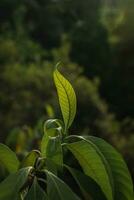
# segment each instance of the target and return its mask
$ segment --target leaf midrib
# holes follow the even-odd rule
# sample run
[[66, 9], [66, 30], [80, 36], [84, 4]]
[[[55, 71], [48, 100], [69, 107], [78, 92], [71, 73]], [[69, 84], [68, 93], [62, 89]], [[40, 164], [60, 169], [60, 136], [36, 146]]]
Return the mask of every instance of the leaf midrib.
[[[89, 164], [89, 163], [77, 150], [71, 147], [82, 159], [83, 161], [84, 159], [84, 162]], [[90, 168], [93, 172], [93, 174], [94, 174], [96, 179], [99, 181], [99, 179], [95, 172], [94, 173], [94, 169], [90, 166]], [[88, 166], [89, 166], [89, 165], [88, 164]]]
[[50, 172], [47, 172], [49, 176], [52, 180], [53, 181], [56, 188], [58, 192], [60, 199], [62, 200], [62, 195], [61, 197], [60, 191], [53, 177], [51, 177], [53, 176], [48, 173]]
[[84, 141], [88, 142], [93, 148], [94, 146], [94, 148], [98, 155], [100, 155], [100, 157], [103, 163], [104, 167], [105, 168], [107, 173], [108, 173], [108, 179], [110, 183], [110, 185], [112, 189], [112, 196], [114, 196], [114, 187], [113, 174], [111, 168], [110, 168], [107, 160], [96, 145], [91, 141], [89, 140], [85, 140], [84, 138]]
[[[69, 107], [69, 118], [67, 124], [66, 126], [65, 124], [65, 131], [69, 125], [71, 112], [71, 107], [69, 99], [69, 96], [66, 90], [66, 89], [59, 78], [58, 78], [57, 74], [57, 70], [55, 74], [58, 80], [64, 89], [67, 96], [67, 99]], [[59, 99], [60, 99], [60, 98], [59, 97]]]
[[[108, 169], [107, 170], [106, 164], [107, 162], [107, 166], [110, 166], [108, 164], [107, 159], [105, 159], [105, 158], [102, 153], [101, 153], [96, 145], [91, 141], [87, 140], [84, 138], [83, 139], [83, 140], [91, 145], [99, 156], [100, 156], [100, 158], [102, 161], [103, 165], [105, 169], [108, 174], [108, 180], [112, 189], [112, 198], [113, 200], [114, 193], [113, 188], [114, 186], [112, 184], [113, 183], [114, 185], [113, 179], [111, 184], [111, 181], [110, 178], [112, 178], [112, 172], [110, 168], [111, 167], [108, 167]], [[91, 168], [97, 180], [100, 181], [100, 179], [97, 175], [96, 177], [96, 173], [94, 173], [94, 168], [93, 170], [91, 166]], [[86, 159], [81, 155], [79, 154], [81, 153], [78, 153], [82, 159], [86, 161]], [[110, 172], [110, 176], [109, 178], [109, 174]], [[75, 150], [76, 152], [78, 151], [76, 150]]]

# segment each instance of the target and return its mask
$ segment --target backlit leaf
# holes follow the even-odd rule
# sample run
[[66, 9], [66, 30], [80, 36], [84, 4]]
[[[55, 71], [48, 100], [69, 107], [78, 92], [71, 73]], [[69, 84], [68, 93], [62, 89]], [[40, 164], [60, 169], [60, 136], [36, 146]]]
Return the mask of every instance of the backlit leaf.
[[67, 79], [65, 79], [63, 75], [56, 69], [54, 72], [54, 81], [57, 89], [59, 101], [63, 117], [66, 129], [70, 127], [74, 119], [76, 112], [76, 96], [74, 90], [72, 86]]
[[106, 168], [104, 163], [101, 157], [100, 152], [99, 154], [95, 146], [86, 141], [82, 140], [80, 141], [68, 144], [67, 145], [68, 148], [73, 154], [79, 162], [85, 174], [93, 179], [100, 187], [103, 192], [107, 198], [107, 200], [112, 200], [114, 199], [113, 194], [113, 192], [110, 178], [108, 174], [107, 168]]
[[134, 196], [133, 185], [132, 179], [127, 166], [122, 157], [120, 153], [119, 153], [109, 144], [102, 139], [95, 137], [88, 137], [88, 139], [94, 143], [99, 149], [104, 156], [107, 161], [108, 165], [109, 165], [111, 170], [114, 183], [114, 200], [120, 200], [118, 199], [125, 200], [134, 200]]
[[88, 136], [87, 137], [72, 136], [70, 137], [74, 138], [81, 141], [74, 142], [67, 145], [69, 149], [74, 155], [79, 162], [82, 167], [85, 174], [91, 177], [101, 188], [107, 199], [114, 200], [132, 200], [134, 199], [133, 186], [132, 180], [126, 164], [125, 163], [121, 155], [109, 144], [103, 140], [96, 137]]

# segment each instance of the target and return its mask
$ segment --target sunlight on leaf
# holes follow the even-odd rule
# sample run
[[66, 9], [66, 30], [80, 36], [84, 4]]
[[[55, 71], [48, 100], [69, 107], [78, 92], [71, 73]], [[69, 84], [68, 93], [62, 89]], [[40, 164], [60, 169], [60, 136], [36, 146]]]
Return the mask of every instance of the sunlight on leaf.
[[65, 79], [63, 75], [56, 69], [54, 72], [54, 81], [56, 86], [59, 99], [59, 101], [65, 125], [65, 128], [68, 129], [71, 125], [74, 119], [76, 112], [76, 96], [74, 90], [72, 86], [67, 79]]

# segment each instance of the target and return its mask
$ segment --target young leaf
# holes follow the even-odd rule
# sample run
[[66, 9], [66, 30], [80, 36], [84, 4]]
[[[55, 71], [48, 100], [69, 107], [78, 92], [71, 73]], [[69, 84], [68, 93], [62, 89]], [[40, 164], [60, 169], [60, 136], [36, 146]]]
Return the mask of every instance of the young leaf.
[[35, 177], [32, 185], [28, 193], [25, 198], [25, 200], [47, 200], [48, 199], [46, 193], [45, 192], [39, 185], [36, 178]]
[[41, 143], [41, 150], [42, 156], [46, 158], [46, 153], [47, 147], [49, 140], [49, 138], [54, 137], [61, 136], [63, 131], [63, 125], [61, 121], [62, 120], [54, 119], [49, 119], [51, 120], [47, 120], [44, 125], [44, 133]]
[[94, 145], [93, 145], [86, 141], [82, 140], [80, 141], [68, 144], [67, 143], [67, 147], [73, 154], [79, 162], [85, 174], [90, 177], [98, 184], [108, 200], [114, 200], [113, 192], [112, 187], [111, 181], [104, 163], [100, 155]]
[[80, 199], [71, 189], [68, 185], [56, 176], [50, 172], [46, 170], [45, 173], [46, 171], [47, 177], [47, 189], [48, 199], [51, 200], [80, 200]]
[[4, 181], [0, 183], [0, 200], [18, 200], [20, 193], [19, 195], [20, 190], [25, 183], [28, 177], [29, 171], [30, 173], [31, 168], [25, 168], [21, 169], [17, 172], [8, 176]]
[[19, 161], [16, 156], [16, 155], [10, 148], [5, 145], [0, 143], [0, 161], [3, 165], [8, 171], [9, 173], [13, 173], [17, 171], [19, 166]]
[[49, 139], [46, 151], [46, 158], [50, 161], [51, 161], [56, 165], [60, 167], [64, 166], [63, 165], [63, 155], [61, 143], [61, 139], [58, 135], [57, 137], [53, 137], [49, 138]]
[[61, 110], [63, 117], [65, 125], [65, 129], [68, 129], [71, 125], [74, 119], [76, 112], [76, 96], [74, 90], [72, 86], [67, 79], [65, 79], [63, 75], [56, 69], [54, 72], [54, 81], [57, 89]]
[[30, 166], [34, 166], [36, 159], [39, 157], [40, 153], [39, 151], [34, 150], [32, 151], [25, 157], [20, 166], [20, 168], [22, 168]]

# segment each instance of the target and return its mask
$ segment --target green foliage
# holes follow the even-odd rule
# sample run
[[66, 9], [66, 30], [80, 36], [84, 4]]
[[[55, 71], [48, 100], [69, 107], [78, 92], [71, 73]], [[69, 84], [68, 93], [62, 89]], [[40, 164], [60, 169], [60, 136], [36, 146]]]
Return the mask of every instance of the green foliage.
[[19, 170], [15, 173], [8, 176], [5, 180], [1, 182], [0, 187], [0, 200], [8, 200], [12, 199], [16, 200], [20, 199], [20, 197], [19, 193], [26, 181], [27, 181], [29, 173], [30, 173], [31, 167], [27, 167], [29, 168], [23, 168]]
[[[104, 192], [105, 194], [106, 192], [107, 199], [115, 199], [115, 200], [120, 198], [133, 199], [133, 185], [131, 177], [126, 165], [126, 164], [120, 154], [110, 145], [103, 140], [95, 137], [90, 136], [85, 138], [79, 137], [80, 138], [84, 140], [80, 141], [70, 144], [67, 145], [70, 150], [78, 160], [83, 169], [85, 173], [91, 177], [98, 183], [100, 182], [100, 186]], [[71, 136], [75, 138], [79, 138], [76, 136]]]
[[60, 137], [63, 133], [63, 125], [61, 120], [55, 119], [50, 119], [52, 120], [47, 120], [44, 125], [44, 131], [45, 135], [44, 133], [41, 144], [41, 151], [43, 156], [46, 157], [47, 151], [46, 153], [47, 149], [47, 146], [49, 142], [50, 137], [52, 138], [53, 136], [53, 138], [59, 135], [60, 132]]
[[[102, 153], [104, 157], [105, 163], [106, 166], [107, 164], [107, 168], [109, 167], [112, 176], [110, 182], [113, 178], [114, 196], [115, 200], [120, 198], [122, 199], [124, 198], [129, 199], [133, 199], [133, 184], [130, 173], [129, 172], [125, 162], [124, 161], [121, 155], [110, 145], [103, 140], [98, 138], [97, 139], [94, 137], [89, 137], [89, 141], [90, 139], [99, 149]], [[126, 188], [128, 189], [125, 189]]]
[[[58, 60], [61, 59], [66, 67], [61, 70], [73, 84], [77, 95], [78, 106], [77, 115], [72, 127], [70, 127], [70, 131], [79, 134], [89, 134], [103, 137], [104, 138], [118, 148], [118, 150], [124, 155], [132, 174], [133, 172], [132, 167], [134, 146], [133, 136], [134, 130], [133, 119], [130, 117], [125, 118], [121, 121], [117, 120], [116, 113], [112, 113], [107, 103], [100, 94], [100, 89], [102, 86], [102, 80], [96, 77], [91, 80], [86, 77], [83, 72], [83, 66], [80, 67], [78, 64], [71, 61], [70, 56], [71, 44], [67, 37], [63, 37], [62, 43], [60, 48], [56, 48], [54, 49], [46, 55], [42, 49], [38, 50], [37, 45], [28, 38], [26, 38], [23, 44], [10, 36], [3, 36], [1, 39], [0, 53], [1, 59], [0, 78], [1, 82], [0, 87], [0, 102], [1, 106], [0, 121], [1, 132], [0, 133], [1, 141], [5, 141], [7, 145], [11, 147], [15, 152], [24, 157], [30, 150], [39, 146], [42, 136], [42, 132], [43, 122], [50, 117], [51, 118], [55, 118], [55, 116], [60, 116], [60, 112], [58, 110], [58, 105], [55, 99], [55, 91], [51, 80], [52, 76], [53, 67]], [[50, 113], [46, 107], [48, 104], [52, 108]], [[116, 88], [115, 86], [114, 95], [117, 101], [115, 93]], [[51, 60], [47, 58], [51, 56]], [[42, 58], [42, 53], [45, 57]], [[53, 107], [56, 112], [53, 112]], [[132, 108], [131, 104], [128, 105]], [[25, 47], [26, 51], [23, 51]], [[123, 81], [119, 83], [125, 82]], [[106, 82], [105, 86], [107, 86]]]
[[31, 199], [35, 200], [39, 199], [42, 200], [46, 200], [47, 198], [45, 191], [42, 189], [41, 188], [38, 183], [37, 179], [35, 177], [32, 184], [32, 185], [27, 195], [26, 196], [25, 200], [31, 200]]
[[76, 97], [73, 89], [70, 83], [61, 75], [57, 69], [56, 69], [54, 73], [54, 79], [58, 94], [59, 98], [59, 101], [63, 117], [65, 126], [65, 130], [69, 128], [71, 125], [74, 119], [76, 112]]
[[48, 186], [47, 191], [48, 189], [47, 193], [48, 191], [48, 199], [54, 199], [58, 200], [58, 199], [62, 200], [66, 199], [75, 200], [80, 200], [78, 196], [74, 193], [72, 191], [65, 183], [53, 174], [51, 172], [47, 171], [46, 172], [48, 179]]
[[86, 200], [94, 199], [95, 200], [105, 200], [106, 198], [100, 188], [99, 185], [97, 185], [95, 181], [88, 176], [81, 172], [73, 168], [68, 167], [70, 166], [65, 166], [73, 177], [78, 185], [85, 199]]
[[67, 145], [67, 147], [73, 154], [79, 162], [85, 174], [92, 178], [101, 188], [108, 200], [112, 200], [113, 198], [112, 184], [110, 178], [111, 180], [111, 174], [108, 174], [109, 172], [106, 168], [103, 161], [101, 157], [101, 152], [91, 143], [86, 142], [81, 140], [82, 141], [75, 142]]
[[[71, 85], [56, 69], [54, 72], [55, 83], [57, 88], [59, 100], [63, 117], [63, 121], [58, 119], [51, 119], [46, 121], [44, 127], [44, 134], [40, 146], [40, 150], [34, 150], [28, 153], [23, 160], [21, 158], [21, 163], [18, 168], [18, 161], [14, 153], [7, 147], [1, 144], [2, 153], [5, 155], [0, 154], [0, 158], [9, 171], [15, 170], [0, 183], [0, 200], [7, 200], [11, 199], [18, 200], [22, 199], [23, 200], [33, 199], [52, 200], [54, 199], [59, 200], [78, 200], [82, 199], [89, 200], [89, 199], [98, 200], [98, 194], [100, 200], [118, 200], [120, 197], [125, 200], [133, 200], [134, 196], [133, 189], [133, 183], [126, 164], [121, 156], [113, 147], [103, 140], [96, 137], [69, 135], [69, 128], [74, 119], [75, 111], [72, 105], [76, 106], [76, 99], [70, 97], [76, 97]], [[72, 158], [78, 160], [78, 166], [74, 169], [67, 160], [67, 154], [72, 152]], [[73, 179], [75, 185], [71, 187], [71, 182], [66, 180], [69, 178]], [[16, 163], [17, 169], [13, 170]], [[58, 81], [62, 79], [62, 85]], [[66, 169], [69, 173], [66, 177]], [[68, 163], [67, 165], [63, 163]]]
[[[78, 106], [77, 115], [73, 124], [70, 128], [70, 133], [94, 135], [105, 139], [115, 146], [123, 155], [129, 167], [131, 173], [134, 178], [134, 172], [133, 168], [134, 158], [133, 154], [134, 150], [134, 86], [133, 82], [134, 54], [134, 25], [133, 21], [134, 13], [134, 0], [129, 0], [125, 1], [121, 0], [108, 1], [100, 0], [75, 0], [71, 1], [63, 0], [49, 0], [45, 1], [39, 0], [22, 1], [12, 0], [1, 0], [0, 3], [0, 129], [0, 141], [5, 143], [15, 151], [22, 160], [33, 148], [39, 148], [41, 141], [43, 124], [46, 119], [60, 117], [57, 101], [55, 99], [55, 92], [51, 81], [52, 75], [53, 67], [60, 59], [65, 66], [62, 72], [67, 76], [69, 81], [73, 83], [77, 96]], [[0, 168], [0, 180], [3, 180], [7, 171], [1, 163]], [[46, 161], [54, 168], [51, 161]]]
[[30, 166], [33, 166], [34, 167], [35, 162], [38, 157], [40, 156], [40, 152], [39, 152], [35, 150], [32, 151], [26, 156], [22, 162], [20, 167], [22, 168]]
[[8, 171], [9, 173], [13, 173], [17, 171], [19, 166], [19, 160], [17, 158], [15, 153], [9, 148], [5, 145], [4, 144], [0, 144], [0, 165], [4, 165], [4, 166]]

